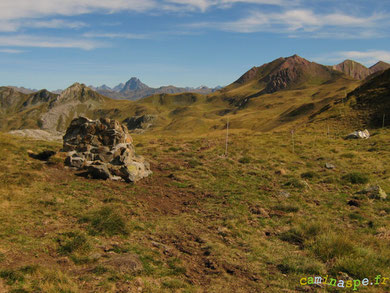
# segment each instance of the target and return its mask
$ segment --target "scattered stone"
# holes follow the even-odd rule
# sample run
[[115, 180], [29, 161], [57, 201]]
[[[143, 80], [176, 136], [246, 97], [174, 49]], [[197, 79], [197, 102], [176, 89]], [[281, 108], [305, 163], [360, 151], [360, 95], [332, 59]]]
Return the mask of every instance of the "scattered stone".
[[285, 176], [287, 173], [285, 169], [280, 169], [276, 171], [275, 170], [275, 174], [283, 176]]
[[349, 134], [344, 138], [346, 139], [368, 139], [370, 136], [370, 134], [368, 130], [366, 129], [363, 131], [361, 131], [359, 130]]
[[142, 263], [137, 255], [131, 254], [123, 254], [119, 255], [115, 255], [101, 263], [106, 267], [109, 267], [113, 269], [122, 273], [134, 273], [139, 272], [143, 270], [143, 266]]
[[278, 196], [280, 197], [287, 198], [291, 196], [291, 194], [289, 192], [285, 191], [279, 191]]
[[356, 200], [350, 200], [346, 203], [350, 206], [360, 207], [360, 203]]
[[268, 218], [270, 217], [268, 212], [263, 208], [259, 206], [255, 206], [250, 209], [250, 211], [251, 213], [259, 216], [263, 218]]
[[373, 199], [386, 199], [387, 197], [387, 195], [385, 191], [378, 185], [372, 185], [368, 186], [364, 189], [358, 192], [358, 194], [364, 194]]
[[135, 182], [152, 174], [149, 163], [145, 161], [143, 157], [136, 155], [132, 142], [132, 139], [126, 126], [117, 121], [106, 118], [102, 118], [98, 120], [93, 120], [83, 117], [79, 117], [72, 121], [63, 138], [63, 151], [68, 153], [65, 161], [65, 165], [79, 170], [85, 170], [87, 175], [95, 179], [112, 180], [116, 181], [121, 180], [128, 182]]
[[54, 151], [46, 150], [41, 152], [37, 154], [33, 153], [30, 149], [28, 152], [29, 157], [39, 160], [44, 161], [48, 161], [50, 158], [51, 157], [57, 153]]
[[335, 165], [334, 165], [330, 163], [326, 163], [325, 166], [326, 169], [335, 169], [336, 168]]

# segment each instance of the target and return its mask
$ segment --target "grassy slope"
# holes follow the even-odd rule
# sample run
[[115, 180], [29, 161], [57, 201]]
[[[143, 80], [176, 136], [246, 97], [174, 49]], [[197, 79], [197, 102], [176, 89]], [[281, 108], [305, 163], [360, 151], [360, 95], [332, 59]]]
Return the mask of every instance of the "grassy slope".
[[[158, 115], [154, 128], [157, 132], [172, 133], [194, 133], [201, 134], [212, 130], [224, 128], [228, 118], [231, 122], [231, 128], [264, 131], [294, 127], [307, 122], [307, 117], [322, 108], [325, 104], [343, 97], [358, 86], [359, 82], [336, 74], [334, 79], [326, 83], [311, 81], [301, 85], [296, 90], [282, 90], [271, 94], [259, 95], [265, 85], [258, 82], [258, 78], [254, 77], [243, 84], [234, 83], [223, 90], [207, 96], [187, 93], [174, 95], [162, 94], [152, 96], [136, 102], [110, 99], [88, 90], [85, 97], [70, 96], [68, 102], [79, 101], [85, 102], [65, 109], [59, 109], [57, 115], [65, 111], [63, 118], [58, 121], [57, 129], [63, 129], [75, 115], [82, 114], [94, 119], [101, 117], [109, 117], [122, 121], [129, 117], [149, 114]], [[20, 94], [12, 99], [21, 101], [13, 104], [11, 112], [0, 113], [1, 124], [0, 131], [23, 128], [39, 128], [40, 115], [48, 111], [48, 104], [40, 104], [29, 107], [22, 107], [23, 102], [30, 96]], [[271, 71], [283, 60], [279, 59], [263, 67], [258, 73], [260, 79]], [[324, 70], [322, 66], [309, 64], [320, 71], [319, 75]], [[2, 109], [11, 109], [3, 106]]]
[[[306, 128], [298, 130], [295, 137], [295, 154], [292, 150], [290, 133], [286, 131], [266, 134], [234, 131], [230, 135], [229, 158], [224, 158], [224, 132], [216, 132], [201, 136], [171, 136], [152, 134], [134, 137], [137, 151], [151, 161], [154, 173], [152, 177], [133, 185], [84, 179], [63, 168], [60, 157], [55, 158], [52, 165], [46, 165], [27, 156], [27, 150], [59, 149], [60, 145], [20, 139], [0, 134], [0, 220], [0, 289], [19, 292], [135, 292], [141, 286], [145, 292], [295, 292], [302, 289], [298, 280], [304, 276], [322, 274], [345, 277], [345, 273], [354, 278], [372, 278], [379, 274], [389, 277], [390, 201], [373, 200], [356, 194], [365, 184], [351, 184], [341, 178], [348, 173], [359, 172], [390, 193], [390, 168], [387, 163], [390, 159], [390, 130], [379, 130], [370, 140], [348, 141], [336, 138], [333, 130], [327, 138], [318, 126], [309, 124]], [[143, 271], [135, 273], [125, 272], [105, 266], [105, 261], [129, 252], [139, 255], [144, 267]], [[388, 292], [390, 287], [371, 288], [368, 292]], [[99, 213], [107, 206], [117, 217]], [[336, 164], [336, 170], [324, 169], [325, 162]], [[347, 201], [355, 199], [361, 207], [348, 206]], [[288, 199], [279, 195], [281, 190], [291, 192]], [[285, 175], [275, 174], [280, 169], [286, 171]]]

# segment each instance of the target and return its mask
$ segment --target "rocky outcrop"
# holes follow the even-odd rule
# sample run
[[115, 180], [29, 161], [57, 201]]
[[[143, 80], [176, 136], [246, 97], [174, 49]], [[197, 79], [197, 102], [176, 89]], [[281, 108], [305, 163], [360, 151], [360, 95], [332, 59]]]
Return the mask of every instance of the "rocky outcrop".
[[123, 180], [127, 182], [135, 182], [150, 175], [151, 173], [149, 163], [145, 161], [143, 157], [136, 155], [127, 127], [117, 121], [106, 118], [102, 118], [98, 120], [93, 120], [83, 117], [78, 117], [72, 121], [63, 138], [63, 151], [67, 152], [67, 156], [65, 161], [65, 165], [80, 170], [85, 170], [88, 176], [97, 179]]
[[156, 119], [156, 115], [150, 115], [146, 114], [141, 116], [136, 116], [128, 118], [123, 121], [127, 126], [128, 129], [137, 132], [142, 132], [146, 130], [151, 127]]

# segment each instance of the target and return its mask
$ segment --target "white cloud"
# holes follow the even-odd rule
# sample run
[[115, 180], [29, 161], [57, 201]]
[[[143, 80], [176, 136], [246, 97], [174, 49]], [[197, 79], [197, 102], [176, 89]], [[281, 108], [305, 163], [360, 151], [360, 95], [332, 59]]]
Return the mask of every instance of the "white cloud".
[[341, 13], [319, 14], [307, 9], [292, 9], [277, 13], [266, 13], [259, 11], [252, 12], [246, 17], [235, 21], [223, 22], [207, 22], [190, 24], [189, 27], [197, 27], [214, 28], [220, 30], [245, 33], [266, 32], [271, 32], [288, 34], [291, 37], [299, 37], [303, 35], [318, 38], [324, 37], [351, 36], [351, 38], [363, 38], [378, 37], [380, 33], [378, 28], [385, 26], [390, 17], [380, 14], [374, 14], [367, 17], [350, 15]]
[[16, 54], [22, 53], [24, 52], [23, 50], [11, 49], [0, 49], [0, 53]]
[[76, 48], [86, 50], [91, 50], [100, 47], [105, 47], [106, 44], [92, 40], [63, 38], [52, 38], [36, 36], [20, 35], [16, 35], [12, 36], [0, 36], [0, 47], [29, 47], [52, 48]]
[[143, 34], [122, 33], [97, 33], [90, 32], [83, 34], [84, 37], [91, 38], [102, 38], [117, 39], [115, 38], [122, 39], [146, 39], [150, 37], [149, 35]]

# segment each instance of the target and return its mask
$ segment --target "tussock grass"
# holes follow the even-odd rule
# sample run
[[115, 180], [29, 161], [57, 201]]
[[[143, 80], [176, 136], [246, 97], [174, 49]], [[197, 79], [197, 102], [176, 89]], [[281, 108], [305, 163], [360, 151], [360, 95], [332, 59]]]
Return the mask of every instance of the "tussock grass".
[[91, 225], [89, 231], [91, 235], [105, 235], [109, 236], [118, 235], [128, 235], [129, 232], [124, 218], [120, 215], [118, 210], [115, 210], [111, 207], [106, 206], [92, 212], [90, 215], [86, 216], [81, 219], [82, 222], [87, 222]]

